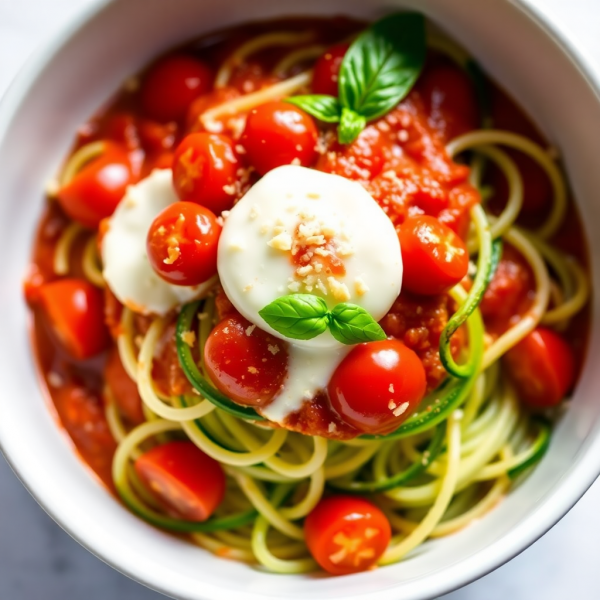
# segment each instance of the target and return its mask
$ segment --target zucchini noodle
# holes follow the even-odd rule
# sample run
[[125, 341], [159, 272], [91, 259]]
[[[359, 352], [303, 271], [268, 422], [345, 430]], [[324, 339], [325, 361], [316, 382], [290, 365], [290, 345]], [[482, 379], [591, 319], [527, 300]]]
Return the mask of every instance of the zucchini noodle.
[[77, 173], [88, 163], [95, 159], [105, 151], [106, 144], [102, 141], [96, 141], [85, 145], [78, 149], [69, 159], [64, 167], [59, 179], [60, 188], [69, 184]]
[[72, 221], [65, 229], [62, 233], [55, 247], [53, 268], [56, 275], [63, 276], [68, 275], [70, 270], [70, 255], [74, 242], [79, 235], [83, 232], [83, 228], [78, 224]]
[[322, 55], [325, 52], [326, 46], [316, 44], [298, 49], [291, 52], [284, 56], [274, 67], [273, 71], [276, 76], [283, 77], [295, 66], [304, 62], [316, 59]]
[[94, 235], [89, 238], [85, 247], [82, 260], [82, 268], [87, 279], [94, 285], [101, 288], [105, 286], [102, 270], [99, 265], [99, 261], [97, 247], [97, 237]]

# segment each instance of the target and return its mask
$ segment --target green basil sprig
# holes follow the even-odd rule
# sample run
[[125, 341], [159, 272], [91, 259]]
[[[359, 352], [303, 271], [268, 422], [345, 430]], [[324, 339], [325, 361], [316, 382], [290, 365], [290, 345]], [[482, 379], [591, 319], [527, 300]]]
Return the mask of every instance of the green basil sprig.
[[390, 15], [371, 25], [351, 44], [343, 59], [340, 69], [338, 87], [339, 98], [325, 95], [304, 95], [288, 98], [287, 102], [292, 103], [320, 120], [330, 123], [339, 122], [338, 137], [340, 143], [347, 144], [355, 140], [368, 122], [384, 115], [394, 108], [408, 93], [418, 78], [425, 60], [426, 46], [425, 21], [422, 14], [406, 12]]
[[360, 306], [350, 303], [339, 303], [330, 311], [322, 298], [311, 294], [294, 294], [278, 298], [259, 311], [260, 315], [270, 327], [287, 337], [292, 339], [307, 340], [318, 336], [325, 332], [328, 328], [335, 339], [344, 344], [348, 345], [387, 339], [384, 331], [368, 312]]

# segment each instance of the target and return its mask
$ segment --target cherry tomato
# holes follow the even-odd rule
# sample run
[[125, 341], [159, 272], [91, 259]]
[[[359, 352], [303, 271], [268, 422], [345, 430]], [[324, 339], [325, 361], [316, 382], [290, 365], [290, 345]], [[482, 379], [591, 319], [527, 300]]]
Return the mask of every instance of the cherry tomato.
[[105, 142], [106, 148], [102, 155], [88, 163], [75, 175], [71, 181], [60, 189], [57, 195], [58, 202], [69, 217], [86, 227], [97, 228], [103, 218], [111, 216], [120, 201], [125, 193], [127, 186], [133, 183], [135, 179], [130, 161], [124, 148], [114, 143]]
[[341, 418], [361, 431], [370, 434], [385, 434], [397, 429], [417, 407], [426, 392], [426, 376], [424, 367], [416, 353], [398, 340], [391, 339], [357, 345], [344, 359], [336, 369], [328, 385], [328, 393], [333, 407]]
[[147, 152], [158, 153], [171, 150], [175, 143], [175, 139], [177, 131], [177, 127], [175, 123], [170, 122], [165, 124], [147, 119], [142, 119], [139, 124], [139, 137], [142, 145]]
[[187, 520], [194, 521], [205, 521], [216, 509], [224, 497], [226, 481], [221, 465], [189, 441], [173, 441], [158, 446], [143, 454], [135, 463], [135, 470], [142, 481], [167, 510]]
[[313, 72], [312, 87], [313, 94], [323, 94], [338, 97], [338, 78], [341, 65], [344, 57], [350, 45], [345, 43], [336, 45], [330, 48], [316, 61]]
[[217, 272], [217, 249], [221, 228], [214, 214], [206, 208], [191, 202], [176, 202], [164, 209], [155, 219], [151, 225], [147, 237], [147, 252], [150, 263], [155, 271], [166, 281], [175, 285], [194, 286], [206, 281]]
[[407, 218], [399, 229], [399, 236], [403, 261], [403, 286], [410, 291], [417, 294], [432, 295], [443, 293], [461, 281], [468, 272], [469, 256], [464, 242], [447, 226], [441, 223], [434, 217], [422, 215]]
[[340, 495], [322, 499], [304, 521], [304, 531], [307, 545], [312, 555], [321, 567], [328, 572], [335, 575], [349, 574], [366, 570], [375, 564], [385, 551], [391, 539], [391, 528], [388, 520], [380, 509], [366, 500], [358, 497]]
[[136, 425], [145, 421], [144, 414], [142, 408], [142, 402], [138, 392], [137, 385], [128, 375], [123, 366], [117, 348], [115, 346], [110, 350], [104, 370], [104, 380], [110, 389], [120, 413], [132, 424]]
[[105, 137], [125, 146], [130, 150], [139, 149], [140, 141], [135, 117], [132, 113], [124, 112], [111, 115], [106, 124], [104, 129]]
[[216, 214], [229, 209], [233, 206], [235, 195], [235, 184], [240, 163], [236, 153], [233, 140], [224, 135], [201, 132], [190, 134], [184, 138], [180, 145], [176, 149], [173, 162], [173, 183], [180, 200], [196, 202], [208, 208]]
[[477, 100], [471, 79], [464, 70], [452, 64], [446, 63], [439, 63], [425, 70], [418, 83], [418, 88], [423, 98], [430, 123], [446, 142], [479, 126], [479, 114]]
[[312, 117], [300, 109], [288, 103], [280, 102], [270, 102], [261, 105], [251, 111], [248, 117], [241, 140], [247, 152], [249, 161], [259, 174], [263, 175], [274, 168], [294, 162], [304, 166], [311, 166], [317, 157], [316, 145], [318, 134], [317, 128]]
[[147, 116], [160, 122], [178, 121], [184, 118], [191, 103], [199, 96], [210, 91], [212, 87], [213, 74], [210, 68], [201, 61], [184, 54], [174, 54], [161, 59], [151, 67], [142, 80], [140, 91], [140, 98], [142, 109]]
[[83, 279], [69, 279], [59, 280], [44, 284], [39, 289], [39, 306], [45, 320], [66, 351], [73, 357], [80, 360], [89, 358], [101, 352], [107, 348], [110, 342], [109, 334], [104, 321], [104, 304], [102, 291]]
[[235, 315], [224, 319], [213, 329], [205, 345], [204, 354], [206, 369], [215, 386], [222, 392], [240, 404], [251, 406], [266, 406], [280, 390], [287, 373], [288, 351], [285, 343], [253, 325], [243, 317]]
[[116, 446], [106, 419], [103, 405], [100, 397], [82, 385], [71, 382], [66, 383], [52, 390], [52, 396], [57, 412], [62, 424], [83, 458], [102, 479], [108, 485], [112, 487], [112, 479], [111, 475], [112, 459]]
[[554, 406], [561, 402], [574, 383], [574, 358], [572, 350], [568, 344], [558, 333], [543, 327], [539, 327], [524, 338], [521, 342], [509, 350], [504, 357], [504, 363], [508, 371], [509, 376], [516, 386], [519, 396], [525, 404], [533, 408], [544, 408]]

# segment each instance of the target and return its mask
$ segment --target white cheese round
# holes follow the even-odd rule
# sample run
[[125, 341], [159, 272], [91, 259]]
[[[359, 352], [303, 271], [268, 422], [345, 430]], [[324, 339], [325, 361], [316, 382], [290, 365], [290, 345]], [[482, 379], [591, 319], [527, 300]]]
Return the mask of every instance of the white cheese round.
[[[399, 240], [392, 223], [379, 206], [361, 185], [339, 176], [297, 166], [288, 165], [272, 170], [256, 183], [234, 207], [225, 221], [218, 248], [218, 270], [222, 286], [234, 306], [251, 322], [283, 339], [287, 338], [269, 327], [258, 313], [266, 305], [282, 296], [293, 293], [313, 293], [323, 298], [331, 309], [342, 300], [362, 306], [378, 321], [387, 313], [400, 292], [402, 277], [402, 263]], [[345, 269], [345, 274], [333, 277], [310, 268], [298, 274], [298, 265], [293, 263], [290, 247], [300, 234], [314, 252], [328, 252], [319, 235], [327, 237], [336, 248], [335, 252]], [[335, 348], [341, 345], [327, 332], [310, 340], [293, 340], [299, 346], [317, 348]]]
[[109, 227], [102, 240], [103, 276], [109, 287], [121, 303], [139, 313], [163, 315], [180, 305], [199, 297], [214, 281], [207, 282], [193, 287], [173, 285], [165, 281], [154, 271], [149, 262], [146, 250], [146, 237], [151, 224], [158, 214], [169, 205], [179, 200], [173, 187], [171, 170], [154, 170], [147, 178], [134, 185], [130, 186], [122, 200], [109, 220]]

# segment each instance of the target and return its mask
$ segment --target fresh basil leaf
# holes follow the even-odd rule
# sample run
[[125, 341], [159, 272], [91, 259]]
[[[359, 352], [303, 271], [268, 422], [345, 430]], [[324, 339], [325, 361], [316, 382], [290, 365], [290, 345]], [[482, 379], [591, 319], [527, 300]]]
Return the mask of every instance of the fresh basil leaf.
[[263, 318], [268, 325], [278, 332], [289, 338], [304, 340], [311, 339], [325, 332], [328, 324], [328, 309], [324, 300], [317, 296], [309, 294], [293, 294], [278, 298], [259, 311], [259, 315]]
[[294, 105], [300, 108], [311, 115], [322, 121], [330, 123], [335, 123], [340, 121], [341, 111], [341, 106], [338, 99], [332, 96], [314, 94], [316, 95], [306, 95], [294, 96], [286, 99], [285, 101]]
[[425, 23], [423, 16], [417, 13], [400, 13], [388, 16], [377, 22], [362, 33], [351, 45], [342, 62], [339, 77], [339, 93], [341, 105], [354, 111], [369, 120], [375, 119], [389, 112], [409, 91], [419, 76], [425, 59], [426, 51]]
[[340, 342], [348, 345], [383, 340], [387, 337], [385, 333], [381, 327], [365, 309], [357, 305], [349, 303], [340, 303], [334, 307], [330, 314], [329, 328], [334, 338]]
[[340, 125], [338, 127], [338, 139], [341, 144], [349, 144], [355, 140], [366, 125], [366, 119], [361, 115], [345, 107], [342, 110]]

